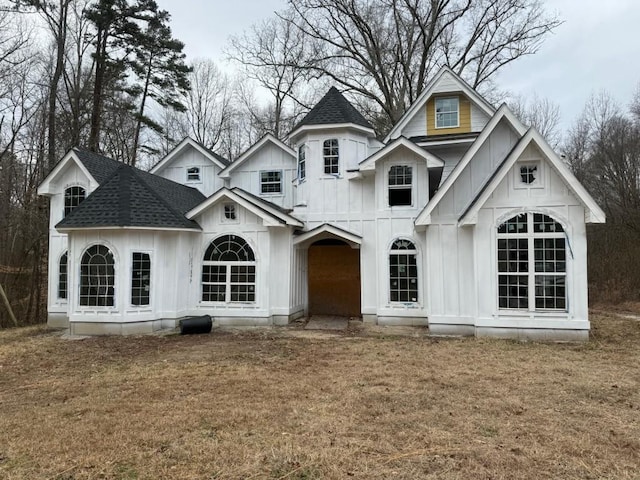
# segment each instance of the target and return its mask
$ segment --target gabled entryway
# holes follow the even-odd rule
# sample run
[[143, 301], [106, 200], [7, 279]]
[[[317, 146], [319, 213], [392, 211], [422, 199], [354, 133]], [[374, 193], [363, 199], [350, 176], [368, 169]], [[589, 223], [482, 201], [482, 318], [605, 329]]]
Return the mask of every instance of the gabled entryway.
[[308, 300], [307, 311], [309, 316], [326, 315], [350, 317], [359, 317], [361, 313], [360, 243], [361, 237], [332, 225], [324, 224], [308, 232], [301, 233], [293, 242], [299, 248], [307, 248], [307, 272]]

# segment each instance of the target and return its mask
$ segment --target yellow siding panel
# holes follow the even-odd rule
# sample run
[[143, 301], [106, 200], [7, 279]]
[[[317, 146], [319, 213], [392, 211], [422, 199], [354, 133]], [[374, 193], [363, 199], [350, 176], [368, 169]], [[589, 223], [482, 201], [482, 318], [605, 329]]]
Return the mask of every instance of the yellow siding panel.
[[[471, 132], [471, 104], [469, 99], [463, 95], [452, 95], [451, 94], [434, 96], [429, 99], [426, 106], [427, 110], [427, 135], [435, 135], [458, 134]], [[435, 98], [440, 97], [453, 97], [456, 96], [459, 98], [459, 127], [440, 128], [436, 128], [435, 102]]]

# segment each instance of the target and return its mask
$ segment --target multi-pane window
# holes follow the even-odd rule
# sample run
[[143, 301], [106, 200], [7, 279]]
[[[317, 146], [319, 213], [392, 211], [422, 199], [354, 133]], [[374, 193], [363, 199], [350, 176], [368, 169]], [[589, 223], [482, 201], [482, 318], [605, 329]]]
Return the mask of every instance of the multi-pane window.
[[399, 239], [393, 243], [389, 257], [389, 261], [390, 271], [389, 275], [390, 283], [390, 301], [397, 302], [413, 303], [418, 301], [417, 251], [414, 244], [408, 240]]
[[64, 195], [64, 216], [66, 216], [83, 201], [86, 197], [86, 190], [82, 187], [76, 186], [66, 188]]
[[200, 168], [198, 167], [191, 167], [187, 169], [187, 181], [192, 182], [196, 182], [200, 181]]
[[459, 101], [458, 97], [447, 97], [445, 98], [436, 98], [435, 101], [436, 128], [442, 128], [459, 127]]
[[282, 193], [282, 172], [278, 170], [274, 171], [260, 171], [260, 185], [262, 194], [277, 194]]
[[304, 144], [299, 147], [298, 152], [298, 180], [301, 181], [306, 178], [306, 149]]
[[133, 252], [132, 256], [131, 299], [131, 304], [139, 306], [150, 304], [150, 278], [151, 266], [150, 255], [147, 253], [137, 252]]
[[519, 309], [531, 311], [542, 310], [567, 310], [566, 279], [566, 238], [563, 227], [551, 217], [538, 213], [520, 213], [498, 226], [497, 252], [498, 256], [498, 304], [500, 309]]
[[80, 269], [80, 296], [79, 298], [81, 306], [114, 306], [114, 282], [115, 278], [114, 263], [114, 258], [112, 253], [105, 245], [94, 245], [85, 251], [82, 257]]
[[388, 184], [389, 205], [393, 206], [412, 205], [412, 167], [405, 165], [394, 165], [389, 169]]
[[324, 168], [324, 174], [339, 175], [339, 150], [338, 139], [330, 139], [324, 141], [323, 146]]
[[66, 251], [60, 258], [59, 262], [58, 293], [58, 299], [67, 299], [68, 291], [68, 254]]
[[538, 164], [526, 164], [520, 166], [520, 182], [523, 184], [530, 185], [536, 183], [538, 176]]
[[214, 240], [210, 245], [204, 255], [202, 273], [202, 301], [209, 302], [255, 302], [256, 269], [254, 252], [243, 238], [233, 235], [224, 235]]
[[236, 215], [236, 211], [235, 204], [229, 203], [223, 205], [224, 219], [227, 220], [236, 220], [237, 216]]

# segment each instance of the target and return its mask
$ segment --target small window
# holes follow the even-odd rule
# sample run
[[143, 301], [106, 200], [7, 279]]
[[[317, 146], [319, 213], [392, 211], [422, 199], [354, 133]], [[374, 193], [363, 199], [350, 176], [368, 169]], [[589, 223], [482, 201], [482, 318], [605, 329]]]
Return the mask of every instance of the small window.
[[191, 167], [187, 169], [187, 181], [190, 182], [199, 182], [200, 180], [200, 168], [198, 167]]
[[459, 126], [459, 101], [458, 97], [449, 97], [445, 98], [436, 98], [435, 101], [436, 128], [454, 128]]
[[235, 204], [224, 204], [224, 218], [228, 220], [236, 220], [236, 213]]
[[59, 268], [58, 299], [67, 299], [68, 283], [68, 254], [66, 251], [60, 258], [59, 264]]
[[262, 194], [280, 194], [282, 191], [282, 171], [261, 171], [260, 174], [260, 186]]
[[520, 183], [527, 185], [531, 185], [537, 183], [538, 179], [539, 172], [539, 168], [537, 162], [532, 164], [526, 164], [520, 166]]
[[303, 181], [306, 177], [306, 149], [304, 144], [299, 147], [298, 154], [298, 180]]
[[339, 147], [337, 139], [330, 139], [324, 141], [323, 147], [324, 165], [324, 173], [331, 175], [339, 175]]
[[390, 168], [388, 181], [389, 183], [389, 206], [407, 206], [412, 204], [412, 167], [404, 165], [395, 165]]
[[390, 302], [416, 303], [418, 300], [417, 252], [414, 244], [408, 240], [399, 239], [393, 243], [389, 257]]
[[86, 197], [86, 192], [84, 188], [79, 186], [74, 186], [66, 189], [64, 196], [64, 216], [66, 216], [78, 206]]
[[150, 255], [147, 253], [134, 252], [132, 258], [132, 272], [131, 295], [131, 301], [132, 305], [141, 306], [150, 304], [150, 272], [151, 266], [150, 259]]

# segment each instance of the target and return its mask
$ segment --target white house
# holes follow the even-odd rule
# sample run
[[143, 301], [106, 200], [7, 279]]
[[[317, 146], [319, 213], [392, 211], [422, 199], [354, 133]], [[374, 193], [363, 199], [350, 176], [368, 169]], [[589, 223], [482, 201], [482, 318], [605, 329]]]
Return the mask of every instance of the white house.
[[175, 326], [182, 317], [210, 314], [217, 325], [283, 325], [298, 317], [325, 314], [361, 317], [367, 323], [428, 326], [432, 333], [540, 339], [583, 340], [589, 338], [585, 224], [604, 222], [606, 216], [538, 132], [523, 125], [504, 105], [495, 109], [449, 69], [443, 67], [382, 143], [376, 139], [370, 123], [333, 87], [283, 141], [268, 134], [232, 163], [187, 138], [148, 173], [81, 149], [72, 149], [44, 180], [38, 192], [51, 198], [49, 265], [49, 325], [69, 328], [73, 334], [115, 334], [142, 333]]

